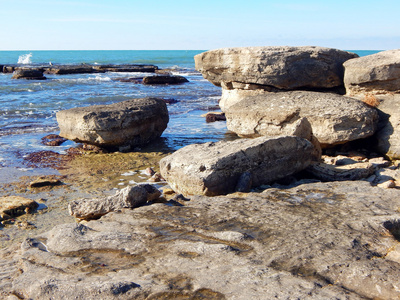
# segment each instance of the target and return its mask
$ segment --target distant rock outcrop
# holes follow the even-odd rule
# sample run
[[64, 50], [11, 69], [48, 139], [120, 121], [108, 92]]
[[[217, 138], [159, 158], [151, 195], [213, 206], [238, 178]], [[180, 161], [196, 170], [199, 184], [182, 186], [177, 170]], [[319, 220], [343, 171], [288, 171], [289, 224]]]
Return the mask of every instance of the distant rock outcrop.
[[91, 144], [106, 148], [133, 147], [146, 144], [159, 137], [167, 127], [169, 117], [167, 107], [163, 99], [149, 97], [141, 99], [134, 99], [108, 105], [99, 105], [87, 107], [80, 107], [57, 112], [56, 116], [60, 129], [60, 136], [64, 137], [70, 140]]

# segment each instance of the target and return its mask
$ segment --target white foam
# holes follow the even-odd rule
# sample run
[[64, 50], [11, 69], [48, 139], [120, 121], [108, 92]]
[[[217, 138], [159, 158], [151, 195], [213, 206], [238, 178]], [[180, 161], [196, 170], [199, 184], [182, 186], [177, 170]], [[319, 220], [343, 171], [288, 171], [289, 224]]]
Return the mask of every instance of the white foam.
[[18, 64], [30, 64], [32, 63], [31, 59], [32, 55], [32, 53], [28, 53], [30, 54], [26, 54], [19, 56], [18, 60]]

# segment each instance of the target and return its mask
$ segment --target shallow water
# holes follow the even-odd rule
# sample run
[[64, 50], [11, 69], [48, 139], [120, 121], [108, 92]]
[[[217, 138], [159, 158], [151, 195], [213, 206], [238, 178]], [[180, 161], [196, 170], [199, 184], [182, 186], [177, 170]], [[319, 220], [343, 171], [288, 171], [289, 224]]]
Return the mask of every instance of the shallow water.
[[[173, 74], [185, 76], [190, 82], [180, 85], [158, 86], [144, 85], [118, 81], [117, 79], [124, 78], [141, 77], [153, 74], [145, 73], [111, 72], [96, 74], [47, 75], [48, 80], [42, 81], [11, 80], [12, 74], [0, 74], [0, 167], [4, 167], [0, 171], [0, 183], [5, 181], [4, 168], [24, 169], [24, 157], [29, 153], [46, 149], [62, 153], [66, 148], [71, 147], [71, 143], [60, 147], [48, 147], [41, 145], [41, 137], [51, 133], [58, 133], [58, 126], [55, 116], [57, 111], [75, 107], [114, 103], [134, 98], [140, 98], [150, 96], [175, 99], [178, 103], [168, 105], [170, 120], [168, 127], [162, 137], [164, 146], [170, 150], [175, 150], [190, 143], [209, 141], [216, 141], [224, 138], [226, 128], [224, 123], [211, 123], [207, 124], [201, 114], [209, 110], [215, 110], [221, 93], [220, 88], [214, 86], [202, 78], [201, 74], [195, 71], [193, 56], [203, 51], [36, 51], [25, 53], [18, 51], [0, 51], [0, 63], [6, 64], [19, 62], [27, 65], [44, 64], [75, 64], [79, 63], [104, 64], [143, 63], [156, 65], [160, 68], [170, 68]], [[19, 172], [10, 172], [8, 177], [12, 178], [11, 174], [15, 174]]]

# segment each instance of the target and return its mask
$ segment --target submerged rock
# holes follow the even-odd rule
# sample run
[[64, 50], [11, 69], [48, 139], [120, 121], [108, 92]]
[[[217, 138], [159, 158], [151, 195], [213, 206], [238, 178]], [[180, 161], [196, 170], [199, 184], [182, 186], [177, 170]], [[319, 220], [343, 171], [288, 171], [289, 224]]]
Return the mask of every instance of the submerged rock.
[[108, 105], [98, 105], [87, 107], [79, 107], [57, 112], [56, 116], [60, 129], [60, 136], [76, 142], [81, 142], [106, 148], [133, 147], [146, 144], [161, 136], [167, 126], [169, 119], [167, 107], [163, 99], [147, 97], [142, 99], [134, 99]]
[[234, 192], [243, 173], [247, 172], [251, 173], [251, 186], [255, 187], [274, 181], [305, 169], [315, 157], [315, 147], [310, 141], [298, 137], [288, 136], [275, 138], [263, 137], [252, 139], [241, 139], [229, 142], [223, 141], [215, 143], [193, 144], [182, 148], [160, 161], [160, 171], [162, 176], [176, 192], [186, 195], [201, 195], [214, 196]]
[[[240, 91], [226, 99], [224, 108], [227, 121], [227, 128], [240, 136], [249, 137], [264, 135], [281, 135], [291, 128], [300, 118], [307, 118], [311, 125], [313, 134], [323, 146], [339, 144], [373, 135], [377, 127], [378, 119], [378, 114], [375, 109], [369, 107], [359, 100], [330, 93], [299, 91], [281, 92], [275, 93], [260, 91]], [[228, 100], [236, 104], [227, 107]]]
[[301, 47], [277, 46], [275, 47], [258, 47], [226, 48], [208, 51], [195, 56], [195, 63], [196, 69], [202, 73], [203, 77], [217, 86], [221, 86], [225, 89], [264, 89], [268, 90], [275, 89], [283, 90], [306, 89], [326, 89], [335, 88], [343, 85], [343, 62], [359, 56], [356, 54], [331, 48], [315, 47], [307, 46]]

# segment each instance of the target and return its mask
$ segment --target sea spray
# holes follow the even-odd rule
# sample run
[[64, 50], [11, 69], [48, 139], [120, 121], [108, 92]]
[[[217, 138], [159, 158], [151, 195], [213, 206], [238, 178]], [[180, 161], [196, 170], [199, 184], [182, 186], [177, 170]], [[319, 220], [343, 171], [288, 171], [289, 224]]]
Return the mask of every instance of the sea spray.
[[26, 54], [19, 56], [18, 60], [18, 64], [30, 64], [32, 63], [31, 59], [32, 55], [32, 53], [28, 53], [30, 54]]

